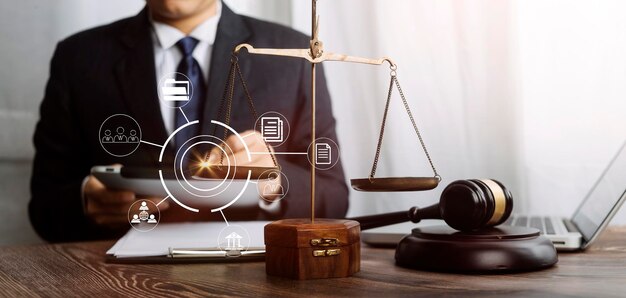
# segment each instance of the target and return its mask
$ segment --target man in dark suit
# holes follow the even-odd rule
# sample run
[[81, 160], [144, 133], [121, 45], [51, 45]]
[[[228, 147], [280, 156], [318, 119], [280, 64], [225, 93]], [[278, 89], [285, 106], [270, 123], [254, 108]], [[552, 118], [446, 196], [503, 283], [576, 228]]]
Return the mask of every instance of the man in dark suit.
[[[158, 103], [157, 86], [163, 60], [177, 60], [178, 68], [196, 74], [202, 96], [186, 113], [195, 115], [201, 124], [195, 134], [210, 134], [214, 131], [209, 121], [217, 118], [222, 93], [226, 84], [231, 52], [239, 43], [248, 43], [261, 48], [307, 48], [309, 37], [285, 27], [236, 14], [217, 0], [192, 0], [188, 1], [148, 0], [147, 7], [136, 16], [76, 34], [60, 42], [51, 61], [50, 76], [40, 110], [40, 119], [33, 139], [36, 150], [31, 185], [30, 219], [36, 231], [47, 241], [70, 241], [116, 237], [128, 229], [127, 214], [129, 206], [137, 199], [132, 192], [109, 190], [90, 174], [91, 166], [120, 163], [126, 166], [161, 167], [157, 160], [160, 148], [143, 144], [131, 155], [121, 158], [108, 155], [100, 145], [99, 128], [103, 121], [113, 114], [126, 114], [136, 119], [143, 131], [142, 140], [161, 145], [179, 122], [180, 115], [168, 112]], [[306, 152], [310, 142], [310, 66], [305, 60], [240, 54], [240, 65], [258, 112], [278, 111], [290, 121], [291, 134], [279, 151]], [[291, 186], [278, 208], [270, 212], [261, 206], [252, 210], [233, 210], [227, 214], [231, 219], [267, 219], [281, 217], [307, 217], [309, 213], [309, 163], [306, 157], [295, 155], [277, 155], [278, 161]], [[330, 170], [318, 171], [316, 193], [316, 214], [320, 217], [343, 218], [348, 208], [348, 194], [342, 168], [339, 164]], [[336, 140], [335, 125], [323, 71], [317, 71], [317, 136]], [[240, 132], [253, 129], [255, 120], [250, 115], [245, 97], [239, 89], [234, 95], [231, 127]], [[203, 210], [199, 214], [187, 212], [172, 202], [160, 204], [164, 219], [207, 220], [222, 218]], [[248, 165], [263, 166], [271, 162], [270, 154], [254, 158]], [[265, 148], [265, 144], [254, 136], [248, 145], [254, 148]], [[172, 156], [174, 148], [167, 148], [167, 156]]]

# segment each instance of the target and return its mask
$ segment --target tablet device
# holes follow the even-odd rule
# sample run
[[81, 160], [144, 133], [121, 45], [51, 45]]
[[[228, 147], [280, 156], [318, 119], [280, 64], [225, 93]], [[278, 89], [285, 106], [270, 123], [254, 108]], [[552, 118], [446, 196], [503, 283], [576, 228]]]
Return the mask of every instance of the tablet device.
[[198, 208], [218, 208], [230, 203], [233, 199], [240, 195], [233, 207], [251, 207], [256, 206], [261, 198], [257, 189], [257, 180], [251, 179], [248, 183], [246, 179], [234, 179], [225, 181], [220, 179], [188, 178], [184, 179], [181, 177], [177, 178], [172, 169], [162, 171], [163, 181], [160, 177], [159, 169], [153, 168], [116, 166], [93, 166], [90, 173], [110, 189], [131, 191], [140, 196], [148, 196], [165, 198], [171, 194], [175, 199], [188, 206]]

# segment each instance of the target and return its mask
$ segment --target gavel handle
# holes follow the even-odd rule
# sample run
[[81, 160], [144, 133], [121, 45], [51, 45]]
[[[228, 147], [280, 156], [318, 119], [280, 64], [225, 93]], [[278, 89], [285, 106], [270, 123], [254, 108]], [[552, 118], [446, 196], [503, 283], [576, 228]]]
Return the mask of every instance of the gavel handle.
[[424, 219], [440, 219], [439, 205], [436, 204], [425, 208], [412, 207], [407, 211], [394, 212], [376, 215], [372, 215], [350, 218], [350, 220], [359, 221], [361, 230], [364, 230], [410, 221], [417, 223]]

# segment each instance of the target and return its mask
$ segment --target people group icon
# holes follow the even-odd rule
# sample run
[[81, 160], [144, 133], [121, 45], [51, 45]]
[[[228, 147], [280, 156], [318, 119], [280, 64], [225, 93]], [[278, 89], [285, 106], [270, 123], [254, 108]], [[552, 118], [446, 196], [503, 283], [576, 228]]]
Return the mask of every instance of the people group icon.
[[124, 134], [125, 130], [122, 126], [116, 128], [116, 135], [112, 136], [112, 132], [108, 129], [104, 131], [104, 135], [102, 138], [102, 143], [138, 143], [141, 141], [137, 135], [137, 131], [133, 129], [129, 131], [129, 135], [127, 136]]
[[137, 214], [133, 214], [133, 216], [131, 220], [131, 224], [138, 224], [144, 222], [151, 224], [155, 224], [158, 222], [157, 221], [154, 214], [149, 214], [149, 209], [146, 202], [142, 201], [140, 206], [139, 209], [140, 212]]

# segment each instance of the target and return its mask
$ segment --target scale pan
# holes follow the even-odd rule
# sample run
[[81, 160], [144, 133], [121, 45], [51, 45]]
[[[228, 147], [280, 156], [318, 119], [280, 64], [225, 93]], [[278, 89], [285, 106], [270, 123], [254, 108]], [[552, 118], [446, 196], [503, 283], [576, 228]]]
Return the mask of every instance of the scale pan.
[[439, 177], [384, 177], [382, 178], [367, 178], [351, 179], [351, 184], [354, 189], [359, 191], [376, 192], [409, 191], [414, 191], [431, 190], [438, 186], [440, 179]]
[[233, 166], [211, 165], [197, 170], [194, 176], [203, 179], [223, 179], [227, 177], [230, 179], [246, 179], [248, 176], [248, 171], [251, 171], [250, 179], [253, 180], [274, 178], [276, 174], [280, 175], [280, 167], [259, 167]]

